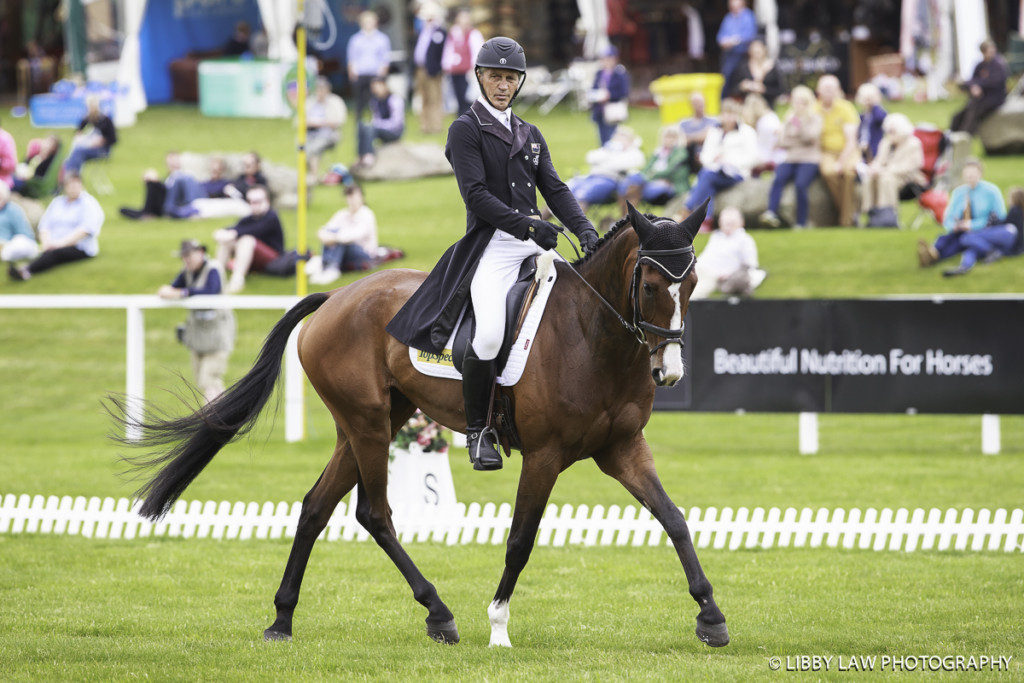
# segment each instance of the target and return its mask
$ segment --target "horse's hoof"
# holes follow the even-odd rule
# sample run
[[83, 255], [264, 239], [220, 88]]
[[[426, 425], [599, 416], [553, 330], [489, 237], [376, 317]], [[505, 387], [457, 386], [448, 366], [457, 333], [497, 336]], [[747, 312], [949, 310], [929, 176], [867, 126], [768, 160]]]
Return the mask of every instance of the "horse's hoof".
[[701, 641], [712, 647], [721, 647], [727, 645], [730, 641], [727, 626], [725, 622], [717, 624], [707, 624], [697, 619], [696, 635]]
[[458, 631], [454, 619], [449, 621], [435, 625], [428, 622], [426, 626], [427, 634], [430, 638], [438, 642], [448, 644], [457, 644], [460, 640]]
[[264, 639], [269, 642], [280, 641], [292, 641], [292, 634], [273, 630], [269, 628], [264, 631]]

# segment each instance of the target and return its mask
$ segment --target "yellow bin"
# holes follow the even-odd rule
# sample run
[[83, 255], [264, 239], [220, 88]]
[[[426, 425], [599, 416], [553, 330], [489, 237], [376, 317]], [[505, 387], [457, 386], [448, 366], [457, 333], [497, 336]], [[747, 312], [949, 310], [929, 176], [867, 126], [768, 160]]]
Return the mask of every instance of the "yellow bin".
[[651, 82], [650, 89], [660, 110], [661, 124], [673, 124], [693, 114], [689, 99], [692, 93], [699, 92], [703, 94], [706, 102], [706, 113], [713, 116], [719, 114], [721, 92], [725, 78], [719, 73], [694, 73], [690, 74], [678, 74], [661, 77]]

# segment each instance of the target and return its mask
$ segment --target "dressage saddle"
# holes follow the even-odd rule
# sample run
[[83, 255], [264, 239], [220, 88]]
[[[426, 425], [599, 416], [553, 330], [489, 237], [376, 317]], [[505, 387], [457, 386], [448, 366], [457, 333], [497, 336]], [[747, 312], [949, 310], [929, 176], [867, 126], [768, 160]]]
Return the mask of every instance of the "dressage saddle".
[[[506, 300], [506, 310], [505, 327], [502, 345], [496, 360], [496, 366], [499, 372], [503, 370], [537, 289], [535, 278], [537, 267], [537, 256], [530, 256], [522, 262], [517, 280], [509, 290]], [[452, 346], [452, 362], [461, 374], [468, 349], [475, 332], [476, 321], [471, 299], [468, 299], [461, 318], [457, 323]]]

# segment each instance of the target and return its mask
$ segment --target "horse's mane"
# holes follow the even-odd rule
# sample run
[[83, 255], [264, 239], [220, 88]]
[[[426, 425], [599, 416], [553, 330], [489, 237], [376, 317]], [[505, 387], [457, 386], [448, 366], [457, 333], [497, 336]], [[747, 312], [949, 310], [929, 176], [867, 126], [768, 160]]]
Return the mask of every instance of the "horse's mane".
[[[585, 264], [608, 243], [614, 240], [615, 236], [624, 228], [629, 225], [628, 215], [615, 222], [611, 228], [600, 238], [591, 252], [571, 263], [574, 266], [579, 266]], [[651, 214], [643, 214], [652, 221], [658, 221], [662, 219]]]

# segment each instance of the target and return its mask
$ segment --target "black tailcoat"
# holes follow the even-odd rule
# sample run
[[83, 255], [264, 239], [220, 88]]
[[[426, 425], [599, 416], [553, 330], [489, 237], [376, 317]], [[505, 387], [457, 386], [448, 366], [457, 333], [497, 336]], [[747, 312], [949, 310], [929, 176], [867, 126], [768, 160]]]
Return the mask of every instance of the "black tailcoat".
[[531, 223], [540, 219], [536, 196], [538, 188], [554, 214], [575, 234], [592, 228], [572, 194], [556, 173], [545, 141], [538, 128], [512, 115], [512, 132], [495, 119], [478, 100], [449, 127], [446, 155], [453, 168], [467, 211], [466, 235], [448, 249], [416, 292], [388, 324], [387, 331], [398, 340], [414, 348], [439, 353], [443, 350], [469, 295], [470, 284], [480, 259], [495, 230], [501, 229], [519, 239], [525, 239]]

